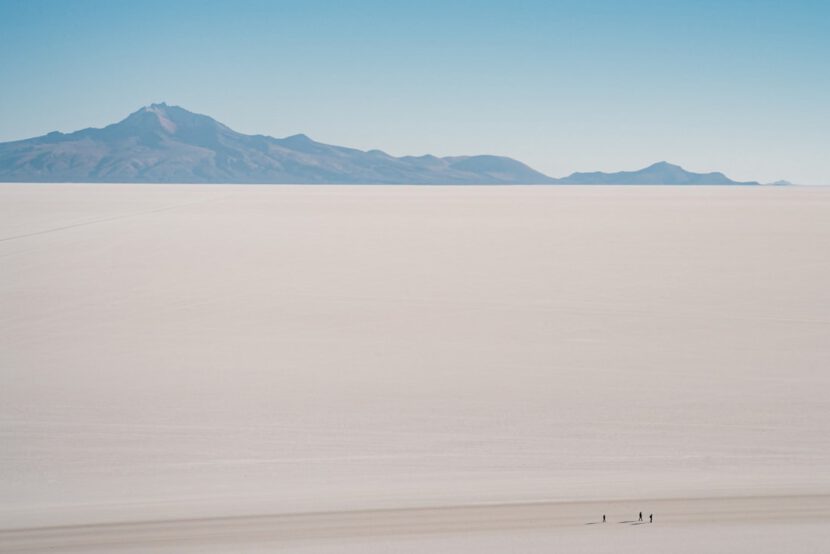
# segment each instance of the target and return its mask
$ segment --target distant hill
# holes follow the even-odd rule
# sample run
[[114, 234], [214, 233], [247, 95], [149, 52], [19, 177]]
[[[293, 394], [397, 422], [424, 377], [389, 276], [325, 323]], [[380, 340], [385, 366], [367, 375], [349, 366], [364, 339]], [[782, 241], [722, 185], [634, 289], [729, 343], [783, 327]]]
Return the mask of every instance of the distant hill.
[[33, 182], [138, 182], [161, 183], [310, 183], [515, 184], [553, 183], [553, 179], [511, 158], [487, 155], [450, 157], [420, 156], [393, 157], [379, 150], [366, 151], [318, 143], [302, 134], [280, 139], [259, 135], [243, 135], [209, 117], [162, 103], [142, 108], [121, 121], [101, 129], [90, 128], [68, 134], [53, 132], [41, 137], [0, 144], [0, 181]]
[[514, 159], [489, 155], [437, 157], [431, 155], [395, 157], [378, 150], [365, 151], [319, 143], [302, 134], [280, 139], [261, 135], [246, 135], [235, 131], [208, 116], [192, 113], [180, 107], [160, 103], [141, 108], [121, 121], [100, 129], [90, 128], [67, 134], [55, 132], [39, 137], [0, 144], [0, 182], [220, 183], [376, 184], [670, 184], [722, 185], [753, 184], [733, 181], [720, 173], [693, 174], [678, 166], [661, 162], [638, 171], [611, 173], [576, 173], [561, 179], [549, 177]]
[[640, 185], [658, 184], [673, 185], [758, 185], [758, 182], [739, 182], [730, 179], [720, 172], [702, 173], [695, 173], [687, 171], [679, 166], [663, 161], [636, 171], [625, 171], [613, 173], [596, 172], [582, 173], [574, 173], [567, 177], [556, 180], [562, 184], [597, 184]]

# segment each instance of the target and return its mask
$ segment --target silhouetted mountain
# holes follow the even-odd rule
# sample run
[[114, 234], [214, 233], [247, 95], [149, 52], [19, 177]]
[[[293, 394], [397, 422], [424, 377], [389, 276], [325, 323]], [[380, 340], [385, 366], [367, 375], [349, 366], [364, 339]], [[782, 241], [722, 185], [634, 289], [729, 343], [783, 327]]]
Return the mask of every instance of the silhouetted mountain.
[[653, 184], [680, 185], [757, 185], [757, 182], [739, 182], [731, 180], [722, 173], [716, 172], [702, 174], [686, 171], [681, 167], [662, 161], [636, 171], [625, 171], [613, 173], [596, 172], [582, 173], [574, 173], [567, 177], [556, 180], [562, 184], [608, 184], [631, 185], [640, 184], [644, 185]]
[[68, 134], [56, 132], [37, 138], [0, 144], [0, 180], [25, 182], [288, 183], [342, 183], [485, 184], [552, 183], [552, 179], [513, 159], [495, 156], [469, 156], [440, 158], [429, 156], [396, 158], [378, 150], [366, 151], [317, 143], [303, 134], [280, 139], [265, 136], [240, 134], [207, 116], [192, 113], [182, 108], [161, 103], [142, 108], [120, 122], [101, 129], [90, 128]]

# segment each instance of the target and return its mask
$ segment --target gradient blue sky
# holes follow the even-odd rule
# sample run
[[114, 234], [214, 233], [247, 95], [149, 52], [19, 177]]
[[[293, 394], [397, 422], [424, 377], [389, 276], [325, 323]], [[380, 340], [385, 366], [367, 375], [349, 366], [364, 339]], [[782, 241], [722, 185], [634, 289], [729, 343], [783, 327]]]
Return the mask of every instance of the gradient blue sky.
[[783, 178], [807, 184], [830, 184], [830, 0], [603, 0], [487, 1], [165, 0], [0, 0], [0, 142], [111, 123], [152, 102], [164, 101], [212, 116], [240, 132], [284, 136], [302, 132], [320, 141], [366, 149], [379, 148], [395, 155], [492, 153], [512, 156], [556, 177], [580, 170], [631, 170], [664, 159], [697, 171], [722, 170], [733, 178], [767, 181]]

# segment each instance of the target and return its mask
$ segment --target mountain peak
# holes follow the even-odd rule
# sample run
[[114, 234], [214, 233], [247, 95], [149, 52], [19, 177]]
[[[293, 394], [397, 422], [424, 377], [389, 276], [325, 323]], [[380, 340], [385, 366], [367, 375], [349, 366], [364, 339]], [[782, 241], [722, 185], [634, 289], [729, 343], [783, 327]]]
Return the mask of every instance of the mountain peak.
[[678, 165], [670, 163], [666, 161], [661, 161], [654, 163], [645, 169], [682, 169], [682, 167]]
[[180, 135], [192, 138], [197, 134], [203, 138], [206, 134], [221, 133], [234, 133], [229, 128], [208, 116], [192, 112], [178, 106], [169, 105], [164, 102], [146, 105], [115, 125], [144, 133], [160, 133], [166, 135]]
[[688, 171], [680, 166], [664, 161], [660, 161], [642, 169], [631, 171], [624, 171], [613, 173], [596, 172], [590, 173], [575, 173], [558, 181], [567, 184], [625, 184], [646, 185], [653, 184], [676, 185], [752, 185], [758, 183], [733, 181], [720, 172], [696, 173]]
[[167, 112], [168, 106], [164, 103], [145, 106], [134, 112], [116, 125], [135, 129], [139, 129], [147, 131], [162, 131], [173, 135], [177, 129], [176, 123], [172, 121]]

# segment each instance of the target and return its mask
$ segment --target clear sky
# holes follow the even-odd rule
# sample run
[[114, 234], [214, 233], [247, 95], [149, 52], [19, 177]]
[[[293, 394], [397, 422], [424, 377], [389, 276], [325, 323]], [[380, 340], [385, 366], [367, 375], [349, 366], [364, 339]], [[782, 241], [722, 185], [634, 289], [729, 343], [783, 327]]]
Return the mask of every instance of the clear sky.
[[379, 148], [395, 155], [432, 153], [438, 155], [489, 153], [513, 156], [548, 174], [559, 177], [574, 171], [635, 169], [663, 159], [696, 171], [722, 170], [735, 179], [769, 181], [783, 178], [806, 184], [830, 184], [830, 0], [439, 0], [224, 0], [0, 0], [0, 142], [112, 123], [144, 105], [162, 101], [212, 116], [240, 132], [285, 136], [303, 132], [320, 141], [365, 149]]

